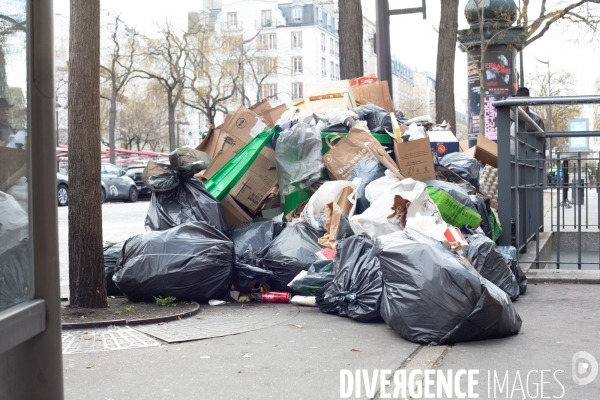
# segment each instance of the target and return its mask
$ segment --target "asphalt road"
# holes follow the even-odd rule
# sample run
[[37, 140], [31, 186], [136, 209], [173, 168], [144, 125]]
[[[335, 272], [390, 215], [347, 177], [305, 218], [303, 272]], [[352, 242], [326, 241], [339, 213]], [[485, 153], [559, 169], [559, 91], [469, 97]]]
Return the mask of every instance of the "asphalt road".
[[[110, 203], [106, 203], [102, 205], [103, 235], [104, 241], [116, 242], [125, 240], [134, 235], [144, 232], [144, 221], [150, 203], [148, 199], [141, 199], [135, 203], [114, 202]], [[58, 207], [59, 246], [61, 295], [66, 296], [68, 292], [68, 207]]]

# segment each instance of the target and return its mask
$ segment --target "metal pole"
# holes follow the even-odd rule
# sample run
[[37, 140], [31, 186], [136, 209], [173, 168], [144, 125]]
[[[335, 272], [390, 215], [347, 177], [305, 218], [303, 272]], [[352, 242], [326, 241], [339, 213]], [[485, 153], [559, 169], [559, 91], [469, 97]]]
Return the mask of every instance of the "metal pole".
[[388, 0], [376, 0], [376, 43], [377, 65], [378, 77], [380, 81], [387, 80], [390, 94], [393, 98], [393, 83], [391, 67], [391, 51], [390, 44], [389, 21], [389, 4]]
[[178, 121], [176, 122], [177, 126], [177, 139], [176, 143], [175, 148], [179, 148], [179, 144], [180, 130], [180, 121]]
[[[549, 104], [548, 107], [548, 128], [547, 130], [551, 132], [552, 130], [552, 111], [551, 104]], [[550, 68], [549, 57], [548, 59], [548, 96], [551, 97], [551, 79]]]

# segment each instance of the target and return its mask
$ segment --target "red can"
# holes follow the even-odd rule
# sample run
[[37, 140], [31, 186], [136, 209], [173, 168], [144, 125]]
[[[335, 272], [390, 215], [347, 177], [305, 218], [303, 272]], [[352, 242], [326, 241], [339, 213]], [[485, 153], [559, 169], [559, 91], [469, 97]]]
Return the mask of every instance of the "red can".
[[289, 303], [290, 299], [290, 293], [286, 292], [266, 292], [262, 293], [262, 302], [269, 303]]

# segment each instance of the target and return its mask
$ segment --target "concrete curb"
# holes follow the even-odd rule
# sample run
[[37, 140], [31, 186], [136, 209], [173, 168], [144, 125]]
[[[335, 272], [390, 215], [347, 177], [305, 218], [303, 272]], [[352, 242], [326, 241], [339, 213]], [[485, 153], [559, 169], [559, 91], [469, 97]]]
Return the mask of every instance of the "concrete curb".
[[191, 301], [189, 302], [196, 305], [195, 309], [182, 313], [161, 317], [130, 320], [125, 319], [105, 321], [82, 322], [72, 323], [62, 323], [62, 329], [69, 329], [95, 328], [113, 326], [124, 326], [126, 325], [133, 326], [145, 324], [151, 324], [163, 322], [167, 322], [190, 317], [200, 313], [200, 306], [197, 302]]
[[529, 269], [526, 275], [528, 283], [543, 283], [566, 284], [600, 284], [600, 270], [588, 271], [590, 270], [543, 270]]

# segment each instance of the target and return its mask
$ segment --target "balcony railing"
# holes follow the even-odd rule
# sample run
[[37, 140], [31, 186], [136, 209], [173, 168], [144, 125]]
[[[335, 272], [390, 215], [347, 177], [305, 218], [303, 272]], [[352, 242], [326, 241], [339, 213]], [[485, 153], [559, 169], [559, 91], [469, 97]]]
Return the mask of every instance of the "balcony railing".
[[239, 31], [243, 30], [243, 25], [242, 21], [239, 21], [235, 23], [228, 23], [230, 22], [222, 23], [221, 24], [221, 30], [224, 31]]
[[255, 28], [257, 29], [270, 28], [274, 28], [278, 26], [284, 26], [286, 25], [285, 20], [281, 20], [277, 19], [275, 20], [255, 20]]

